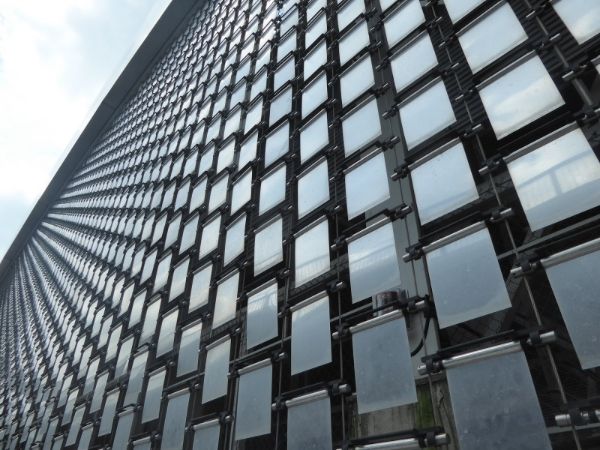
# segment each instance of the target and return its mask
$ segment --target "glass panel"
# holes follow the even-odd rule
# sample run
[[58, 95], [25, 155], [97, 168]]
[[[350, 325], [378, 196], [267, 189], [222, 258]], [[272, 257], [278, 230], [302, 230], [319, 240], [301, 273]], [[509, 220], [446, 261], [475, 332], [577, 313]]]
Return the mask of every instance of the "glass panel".
[[388, 223], [348, 243], [348, 254], [352, 300], [354, 302], [360, 301], [384, 291], [396, 288], [401, 284], [394, 232], [392, 223]]
[[581, 0], [560, 0], [552, 3], [552, 6], [580, 45], [597, 35], [600, 31], [600, 5], [597, 1]]
[[354, 110], [342, 119], [342, 126], [345, 155], [348, 156], [352, 154], [381, 135], [381, 127], [376, 99], [374, 97]]
[[214, 329], [235, 317], [236, 309], [236, 302], [238, 294], [239, 277], [239, 273], [237, 272], [218, 284], [213, 317], [212, 328]]
[[289, 151], [289, 122], [286, 122], [277, 128], [267, 136], [265, 147], [265, 168], [271, 164]]
[[411, 150], [422, 142], [456, 122], [456, 120], [451, 103], [442, 80], [439, 79], [401, 106], [399, 112], [405, 139], [409, 150]]
[[113, 441], [111, 448], [118, 449], [124, 449], [128, 448], [129, 439], [134, 416], [134, 410], [132, 409], [119, 415], [118, 422]]
[[229, 365], [231, 345], [231, 340], [227, 338], [216, 346], [212, 346], [207, 352], [203, 385], [202, 396], [202, 402], [203, 404], [227, 394]]
[[93, 413], [99, 410], [101, 406], [103, 396], [104, 396], [106, 386], [108, 379], [108, 373], [103, 373], [97, 378], [89, 413]]
[[282, 219], [279, 218], [257, 232], [255, 236], [254, 253], [254, 276], [259, 274], [283, 260], [283, 251], [282, 244], [276, 244], [282, 242], [283, 237], [282, 224]]
[[484, 228], [426, 253], [426, 259], [440, 328], [444, 328], [498, 311], [511, 307], [511, 305], [488, 230]]
[[370, 56], [368, 54], [355, 64], [341, 76], [340, 83], [341, 91], [342, 105], [346, 106], [375, 84], [374, 75]]
[[141, 439], [138, 441], [133, 442], [133, 449], [136, 450], [152, 450], [151, 446], [152, 442], [149, 438], [145, 439]]
[[221, 216], [219, 215], [203, 226], [201, 242], [200, 246], [199, 257], [201, 258], [205, 256], [216, 249], [218, 244], [220, 228], [221, 220]]
[[427, 33], [423, 33], [417, 38], [403, 49], [391, 58], [390, 65], [392, 72], [396, 91], [400, 92], [429, 71], [436, 67], [438, 63], [436, 55], [430, 37]]
[[121, 334], [122, 329], [122, 325], [119, 325], [113, 329], [111, 333], [106, 352], [105, 359], [105, 363], [113, 359], [116, 355], [118, 344]]
[[234, 111], [229, 113], [227, 120], [224, 127], [223, 138], [227, 138], [229, 136], [233, 133], [238, 131], [240, 127], [241, 112], [241, 108], [239, 108]]
[[183, 448], [184, 436], [185, 431], [188, 405], [189, 396], [189, 392], [187, 391], [170, 398], [168, 401], [167, 407], [161, 440], [161, 450], [179, 450]]
[[197, 322], [196, 324], [189, 326], [182, 330], [178, 356], [177, 371], [177, 377], [197, 370], [198, 366], [198, 357], [202, 328], [202, 322]]
[[383, 323], [353, 332], [352, 337], [355, 370], [358, 410], [360, 414], [418, 402], [413, 373], [413, 368], [405, 318], [401, 317]]
[[220, 206], [224, 204], [226, 200], [227, 196], [227, 191], [229, 176], [225, 175], [215, 182], [212, 186], [210, 191], [210, 195], [208, 208], [208, 212], [210, 213]]
[[244, 214], [238, 219], [227, 229], [225, 241], [224, 258], [223, 264], [226, 265], [234, 259], [244, 251], [245, 237], [246, 215]]
[[329, 181], [327, 160], [324, 160], [308, 170], [298, 177], [298, 214], [299, 218], [303, 217], [310, 212], [329, 200]]
[[339, 47], [340, 65], [344, 65], [361, 50], [370, 44], [367, 22], [362, 21], [341, 38], [339, 42]]
[[319, 17], [310, 23], [307, 27], [305, 34], [305, 48], [309, 47], [321, 36], [327, 32], [327, 22], [326, 18], [325, 13], [321, 13]]
[[[389, 199], [390, 195], [387, 171], [384, 154], [380, 152], [376, 155], [371, 157], [346, 173], [345, 180], [347, 211], [348, 218], [351, 219]], [[370, 187], [365, 190], [365, 186]]]
[[473, 73], [478, 71], [527, 39], [527, 35], [509, 4], [504, 3], [487, 14], [481, 19], [469, 26], [467, 30], [459, 35], [458, 39]]
[[257, 101], [251, 105], [246, 115], [245, 122], [244, 133], [246, 133], [261, 121], [262, 117], [263, 109], [263, 103], [262, 99]]
[[140, 280], [140, 284], [144, 282], [149, 279], [152, 274], [156, 260], [157, 254], [157, 249], [147, 256], [144, 262], [144, 268], [141, 275]]
[[278, 335], [277, 298], [278, 287], [277, 282], [273, 282], [268, 286], [253, 294], [248, 297], [246, 329], [247, 343], [246, 347], [249, 349], [269, 340]]
[[[90, 425], [85, 428], [82, 429], [81, 436], [80, 436], [78, 445], [77, 450], [87, 450], [89, 447], [90, 442], [92, 434], [94, 430], [92, 425]], [[38, 440], [40, 439], [35, 439]]]
[[251, 200], [252, 178], [252, 172], [253, 171], [249, 170], [236, 181], [233, 183], [231, 201], [231, 209], [230, 214], [233, 214], [239, 210], [243, 206]]
[[553, 82], [540, 58], [535, 56], [523, 61], [511, 70], [479, 90], [481, 99], [497, 138], [500, 139], [523, 127], [564, 104], [562, 97]]
[[235, 426], [235, 439], [239, 440], [270, 433], [271, 431], [271, 413], [272, 367], [269, 361], [266, 366], [244, 373], [240, 376], [238, 386], [238, 397]]
[[200, 163], [198, 171], [198, 175], [200, 176], [212, 168], [215, 150], [214, 145], [210, 145], [208, 150], [203, 153]]
[[289, 87], [277, 95], [272, 101], [270, 105], [269, 122], [272, 125], [291, 111], [292, 103], [292, 89], [293, 88]]
[[274, 75], [274, 81], [273, 90], [276, 91], [288, 81], [295, 77], [295, 61], [294, 57], [291, 57], [278, 68]]
[[219, 441], [220, 433], [220, 426], [218, 422], [209, 426], [203, 426], [196, 428], [194, 433], [193, 450], [218, 450]]
[[138, 403], [138, 396], [142, 389], [142, 387], [146, 365], [148, 357], [148, 351], [144, 351], [134, 357], [127, 385], [127, 389], [123, 405], [125, 406]]
[[241, 144], [238, 161], [238, 167], [241, 168], [245, 167], [245, 165], [254, 160], [255, 160], [257, 147], [258, 134], [259, 133], [255, 132]]
[[325, 72], [313, 81], [302, 92], [302, 118], [306, 117], [327, 99], [328, 94], [327, 89], [327, 78]]
[[508, 163], [508, 169], [532, 231], [537, 230], [577, 214], [600, 204], [600, 163], [582, 131], [577, 128]]
[[163, 368], [161, 370], [150, 375], [143, 404], [143, 412], [141, 422], [144, 423], [159, 418], [160, 412], [162, 393], [166, 372]]
[[288, 412], [288, 417], [287, 450], [331, 450], [332, 446], [331, 423], [331, 409], [329, 396], [310, 401], [304, 401], [295, 405], [291, 405], [287, 408]]
[[189, 258], [187, 258], [175, 267], [172, 278], [169, 297], [169, 301], [173, 300], [180, 295], [184, 293], [187, 277], [189, 265]]
[[122, 340], [120, 348], [119, 353], [115, 367], [114, 376], [115, 379], [120, 377], [126, 373], [128, 366], [132, 348], [133, 346], [133, 336], [123, 341]]
[[546, 428], [525, 356], [521, 350], [513, 353], [478, 360], [447, 369], [448, 386], [461, 450], [479, 450], [483, 448], [492, 450], [519, 449], [543, 450], [551, 448]]
[[278, 62], [283, 61], [281, 60], [291, 52], [296, 49], [296, 32], [292, 32], [281, 39], [277, 46], [277, 53], [276, 57]]
[[216, 172], [218, 173], [225, 168], [231, 165], [234, 160], [235, 140], [231, 140], [219, 151], [218, 155]]
[[387, 39], [388, 45], [391, 48], [407, 36], [420, 25], [425, 22], [425, 17], [419, 0], [410, 0], [402, 5], [388, 17], [384, 20], [384, 28]]
[[411, 170], [411, 176], [420, 222], [424, 224], [442, 216], [478, 198], [478, 194], [462, 143], [458, 142], [442, 152]]
[[66, 443], [67, 446], [72, 445], [76, 442], [80, 430], [81, 424], [85, 410], [85, 405], [79, 407], [75, 410], [67, 438]]
[[98, 436], [102, 436], [108, 434], [112, 432], [113, 421], [116, 409], [118, 399], [119, 395], [119, 390], [115, 390], [107, 394], [105, 401], [99, 429]]
[[309, 124], [301, 130], [300, 137], [300, 154], [302, 163], [306, 162], [309, 158], [328, 145], [329, 141], [327, 115], [326, 111], [321, 112], [315, 118], [311, 120]]
[[332, 362], [331, 345], [331, 339], [329, 305], [329, 299], [326, 293], [317, 295], [319, 298], [296, 310], [292, 314], [291, 373], [294, 375], [322, 365]]
[[327, 50], [326, 43], [324, 40], [308, 53], [304, 59], [303, 76], [305, 80], [309, 79], [312, 74], [313, 74], [321, 67], [327, 62]]
[[295, 286], [297, 287], [322, 274], [330, 270], [329, 237], [329, 226], [328, 221], [324, 219], [315, 224], [295, 238]]
[[338, 29], [342, 30], [348, 26], [351, 22], [357, 18], [360, 14], [365, 12], [365, 7], [364, 0], [351, 0], [345, 4], [342, 8], [338, 10], [337, 15]]
[[208, 303], [210, 284], [212, 272], [212, 264], [210, 264], [195, 272], [193, 278], [190, 299], [189, 310], [190, 312]]
[[204, 203], [206, 194], [206, 190], [207, 180], [203, 179], [202, 181], [196, 184], [193, 190], [190, 201], [189, 208], [190, 211], [193, 211], [199, 207]]
[[598, 325], [600, 321], [600, 309], [598, 305], [597, 294], [600, 290], [600, 280], [597, 275], [597, 271], [600, 261], [600, 251], [595, 251], [545, 268], [547, 275], [556, 298], [570, 337], [583, 369], [590, 369], [600, 366], [600, 348], [597, 344], [600, 340], [600, 329]]
[[259, 214], [262, 214], [285, 200], [286, 188], [286, 166], [282, 165], [270, 173], [262, 179], [260, 187], [259, 210]]
[[445, 0], [444, 2], [449, 15], [452, 21], [455, 23], [477, 7], [477, 6], [481, 4], [486, 0]]
[[138, 344], [138, 346], [150, 340], [153, 336], [155, 332], [156, 328], [157, 321], [161, 302], [159, 298], [147, 306], [145, 315], [144, 322], [141, 334]]
[[168, 313], [163, 316], [161, 326], [157, 347], [156, 352], [157, 357], [172, 350], [175, 336], [175, 332], [178, 318], [178, 308]]
[[169, 275], [172, 255], [170, 252], [167, 256], [162, 258], [159, 263], [157, 269], [153, 287], [153, 293], [157, 292], [163, 288], [167, 283]]

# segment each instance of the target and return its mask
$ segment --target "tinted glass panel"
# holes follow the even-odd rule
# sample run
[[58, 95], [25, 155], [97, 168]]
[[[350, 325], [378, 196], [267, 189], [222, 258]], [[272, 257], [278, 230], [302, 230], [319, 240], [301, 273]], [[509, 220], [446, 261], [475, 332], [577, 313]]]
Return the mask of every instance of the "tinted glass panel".
[[156, 355], [159, 356], [173, 349], [173, 344], [175, 336], [175, 332], [178, 318], [178, 311], [177, 309], [163, 316], [158, 342], [156, 350]]
[[239, 273], [235, 272], [234, 274], [218, 284], [212, 324], [213, 329], [234, 318], [236, 310], [236, 302], [238, 294], [239, 277]]
[[201, 424], [203, 425], [195, 429], [194, 433], [193, 450], [218, 450], [220, 431], [220, 426], [218, 422], [213, 424], [207, 425]]
[[400, 6], [400, 8], [392, 13], [384, 22], [384, 27], [387, 41], [390, 48], [403, 39], [421, 24], [425, 22], [425, 17], [419, 0], [411, 0]]
[[148, 421], [158, 419], [160, 412], [162, 392], [166, 373], [165, 370], [161, 370], [153, 374], [149, 378], [143, 404], [143, 412], [141, 422], [143, 423]]
[[169, 296], [169, 299], [172, 300], [180, 295], [184, 292], [188, 273], [189, 263], [189, 258], [186, 258], [185, 260], [176, 266], [173, 272]]
[[324, 73], [319, 76], [304, 89], [302, 93], [302, 117], [305, 118], [321, 104], [327, 99], [327, 78]]
[[330, 269], [329, 238], [329, 226], [327, 220], [322, 220], [315, 224], [295, 238], [295, 287], [299, 286], [320, 275], [326, 272]]
[[284, 155], [289, 152], [289, 122], [286, 122], [280, 126], [267, 136], [265, 147], [265, 167], [268, 166]]
[[282, 239], [282, 220], [280, 218], [256, 232], [254, 248], [254, 274], [256, 275], [262, 272], [283, 260], [283, 256]]
[[407, 87], [426, 73], [437, 66], [438, 62], [430, 37], [427, 33], [424, 33], [415, 40], [409, 44], [403, 49], [392, 57], [390, 63], [394, 80], [395, 87], [398, 92]]
[[202, 394], [202, 404], [223, 396], [227, 394], [228, 378], [229, 364], [231, 344], [231, 340], [228, 338], [217, 345], [211, 347], [207, 352], [205, 370]]
[[292, 375], [300, 373], [305, 371], [331, 362], [331, 345], [329, 303], [329, 297], [325, 294], [320, 294], [315, 300], [297, 309], [292, 312], [292, 340], [291, 351], [292, 355], [291, 368]]
[[[389, 199], [390, 195], [388, 180], [388, 176], [384, 154], [380, 153], [371, 157], [346, 173], [345, 180], [347, 210], [348, 218], [351, 219], [385, 201]], [[365, 190], [365, 186], [370, 187]]]
[[366, 22], [362, 21], [343, 36], [339, 42], [340, 65], [344, 65], [352, 58], [363, 48], [369, 45], [369, 40], [368, 27]]
[[287, 450], [303, 450], [307, 449], [316, 450], [330, 450], [332, 447], [331, 424], [331, 410], [329, 397], [326, 395], [323, 397], [309, 401], [304, 401], [288, 406], [287, 410], [288, 416]]
[[248, 297], [246, 328], [247, 344], [247, 348], [251, 348], [268, 340], [278, 335], [277, 302], [277, 283], [275, 282]]
[[195, 324], [190, 326], [189, 326], [182, 330], [178, 356], [177, 371], [177, 377], [197, 370], [198, 366], [198, 357], [200, 341], [202, 329], [202, 321]]
[[242, 175], [239, 179], [233, 183], [231, 201], [231, 214], [235, 213], [251, 199], [251, 193], [252, 173], [253, 172], [249, 171]]
[[235, 439], [239, 440], [270, 433], [271, 429], [271, 411], [272, 367], [269, 361], [265, 366], [241, 374], [238, 383], [238, 397], [235, 427]]
[[192, 311], [208, 303], [208, 299], [212, 270], [212, 263], [195, 272], [193, 278], [190, 296], [190, 301], [189, 310]]
[[172, 397], [168, 401], [167, 407], [161, 440], [161, 450], [179, 450], [183, 448], [184, 437], [189, 397], [189, 391]]
[[583, 0], [560, 0], [552, 3], [552, 6], [580, 45], [600, 33], [600, 3]]
[[328, 145], [329, 141], [327, 116], [326, 112], [322, 112], [313, 119], [300, 133], [300, 146], [301, 162], [304, 162], [323, 148]]
[[327, 161], [323, 161], [311, 168], [303, 174], [298, 177], [298, 216], [302, 217], [329, 200], [329, 181]]
[[344, 148], [346, 156], [350, 155], [375, 139], [381, 135], [381, 127], [376, 99], [374, 98], [360, 106], [354, 110], [342, 119], [342, 127], [344, 143]]
[[374, 75], [370, 56], [368, 55], [356, 63], [341, 76], [340, 82], [342, 102], [343, 107], [347, 105], [357, 98], [368, 89], [372, 87], [375, 83]]

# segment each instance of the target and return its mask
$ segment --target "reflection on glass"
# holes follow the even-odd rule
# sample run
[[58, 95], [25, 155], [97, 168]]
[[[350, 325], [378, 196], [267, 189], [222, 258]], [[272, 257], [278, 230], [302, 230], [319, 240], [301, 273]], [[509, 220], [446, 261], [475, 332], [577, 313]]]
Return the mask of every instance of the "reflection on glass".
[[398, 287], [401, 283], [400, 278], [399, 266], [392, 223], [389, 222], [364, 235], [352, 240], [348, 243], [348, 255], [352, 301], [357, 302], [381, 292]]
[[212, 264], [209, 264], [194, 273], [190, 295], [189, 311], [192, 311], [208, 303], [208, 299], [212, 272]]
[[144, 350], [137, 354], [134, 358], [128, 380], [126, 393], [123, 404], [125, 406], [138, 403], [138, 396], [141, 391], [144, 378], [144, 374], [148, 357], [148, 350]]
[[583, 44], [590, 39], [600, 33], [600, 5], [597, 1], [579, 0], [559, 0], [551, 3], [556, 12], [560, 17], [579, 44]]
[[388, 44], [390, 48], [407, 36], [420, 25], [425, 22], [425, 17], [419, 0], [410, 0], [403, 4], [388, 17], [384, 21], [384, 28]]
[[169, 254], [161, 259], [158, 265], [154, 281], [153, 288], [153, 293], [157, 292], [163, 288], [167, 284], [171, 263], [172, 255], [169, 251]]
[[287, 409], [288, 418], [287, 441], [287, 450], [303, 450], [307, 449], [316, 450], [330, 450], [332, 447], [331, 424], [331, 409], [329, 396], [325, 390], [322, 395], [315, 399], [305, 400], [302, 398], [295, 399], [289, 402]]
[[243, 252], [244, 248], [244, 241], [246, 221], [246, 215], [244, 214], [238, 219], [227, 229], [225, 241], [224, 257], [223, 264], [226, 265]]
[[159, 336], [156, 352], [157, 357], [172, 350], [175, 336], [175, 332], [178, 318], [179, 309], [175, 309], [163, 316]]
[[345, 155], [348, 156], [352, 154], [381, 135], [381, 126], [376, 98], [372, 98], [367, 102], [358, 107], [342, 119], [342, 127]]
[[456, 120], [451, 103], [442, 80], [438, 79], [409, 100], [404, 104], [400, 106], [399, 110], [404, 136], [409, 150], [453, 124]]
[[564, 101], [541, 60], [537, 55], [525, 59], [508, 72], [479, 89], [481, 99], [497, 139], [502, 138], [532, 122], [564, 104]]
[[550, 450], [551, 448], [546, 428], [525, 356], [518, 348], [516, 352], [472, 361], [447, 369], [448, 386], [461, 450], [479, 450], [483, 448], [492, 450], [521, 449]]
[[288, 81], [295, 77], [295, 61], [294, 57], [291, 57], [278, 68], [274, 75], [273, 90], [276, 91]]
[[346, 106], [375, 84], [374, 75], [370, 56], [368, 54], [355, 64], [340, 77], [340, 82], [342, 105]]
[[444, 5], [445, 3], [446, 8], [451, 19], [454, 23], [461, 19], [474, 9], [486, 0], [445, 0]]
[[207, 181], [205, 177], [204, 179], [195, 185], [192, 193], [189, 205], [189, 211], [193, 211], [199, 207], [205, 202], [206, 191]]
[[469, 233], [464, 236], [426, 252], [426, 260], [440, 328], [444, 328], [502, 310], [510, 307], [511, 305], [489, 232], [486, 227], [473, 232], [466, 228], [464, 233]]
[[218, 180], [214, 182], [211, 188], [208, 209], [209, 213], [213, 211], [220, 206], [225, 203], [227, 196], [227, 190], [229, 178], [228, 174]]
[[362, 323], [357, 330], [352, 330], [352, 339], [355, 371], [358, 408], [360, 414], [418, 402], [410, 353], [410, 348], [405, 320], [400, 313], [393, 312], [385, 316], [373, 319], [371, 323]]
[[257, 145], [258, 137], [258, 133], [254, 132], [241, 144], [238, 161], [238, 167], [241, 168], [245, 167], [251, 161], [255, 160], [256, 156]]
[[[389, 199], [390, 195], [387, 171], [384, 154], [380, 152], [374, 156], [368, 156], [366, 161], [346, 172], [345, 177], [346, 201], [348, 218], [351, 219]], [[364, 188], [368, 185], [368, 189]]]
[[220, 425], [217, 419], [206, 423], [202, 423], [194, 426], [194, 431], [193, 450], [218, 450], [220, 431]]
[[458, 141], [442, 152], [411, 169], [411, 177], [420, 221], [423, 225], [479, 198], [462, 143]]
[[319, 37], [327, 32], [327, 22], [325, 13], [322, 13], [313, 21], [309, 24], [305, 32], [305, 48], [310, 47]]
[[477, 72], [527, 39], [527, 35], [509, 4], [505, 3], [497, 7], [480, 19], [471, 24], [465, 32], [460, 33], [458, 39], [469, 64], [473, 72]]
[[325, 73], [323, 73], [313, 81], [302, 92], [302, 118], [306, 117], [327, 99], [327, 78]]
[[182, 262], [180, 263], [174, 268], [171, 284], [169, 296], [169, 301], [173, 300], [180, 295], [184, 293], [188, 270], [189, 264], [189, 258], [187, 258]]
[[227, 394], [229, 363], [230, 356], [231, 342], [229, 337], [210, 345], [207, 352], [204, 377], [202, 395], [202, 402], [203, 404]]
[[340, 65], [344, 65], [360, 51], [370, 43], [369, 38], [368, 27], [366, 21], [362, 21], [352, 29], [339, 40], [339, 49]]
[[269, 122], [272, 125], [291, 111], [292, 101], [292, 88], [288, 87], [278, 94], [272, 101], [270, 105]]
[[231, 201], [231, 209], [230, 214], [233, 214], [239, 210], [243, 206], [250, 201], [251, 197], [252, 172], [250, 169], [233, 183]]
[[283, 260], [282, 236], [282, 219], [279, 218], [257, 232], [256, 231], [254, 249], [254, 276], [259, 274]]
[[[261, 121], [263, 110], [263, 103], [262, 98], [252, 104], [248, 110], [246, 116], [245, 120], [244, 133], [246, 133], [250, 130]], [[253, 87], [254, 90], [254, 84]]]
[[221, 215], [218, 215], [204, 226], [203, 228], [200, 247], [199, 256], [201, 258], [216, 249], [218, 244], [220, 228], [221, 220]]
[[129, 409], [119, 414], [117, 426], [114, 436], [111, 448], [118, 449], [124, 449], [128, 448], [129, 439], [134, 416], [134, 409]]
[[302, 232], [295, 240], [295, 286], [297, 287], [330, 270], [329, 237], [329, 225], [327, 219], [321, 219], [317, 223], [310, 226], [307, 230]]
[[327, 50], [326, 41], [323, 40], [319, 45], [315, 47], [305, 56], [304, 61], [303, 77], [306, 80], [322, 66], [327, 62]]
[[399, 92], [414, 82], [419, 78], [437, 66], [438, 62], [429, 34], [425, 32], [392, 57], [390, 63], [396, 91]]
[[234, 160], [235, 140], [231, 140], [218, 152], [217, 167], [216, 172], [218, 173], [225, 168], [231, 165]]
[[337, 12], [338, 29], [341, 31], [353, 21], [361, 14], [365, 12], [365, 7], [364, 0], [352, 0], [348, 2], [340, 9]]
[[160, 414], [160, 410], [162, 394], [166, 372], [165, 368], [159, 370], [150, 374], [143, 403], [143, 410], [141, 422], [144, 423], [158, 418]]
[[289, 151], [289, 122], [286, 121], [267, 136], [265, 146], [265, 168], [271, 164]]
[[285, 200], [286, 186], [286, 166], [282, 165], [271, 172], [262, 179], [260, 187], [259, 208], [259, 214], [262, 214]]
[[177, 375], [178, 377], [197, 370], [198, 366], [198, 357], [200, 341], [202, 329], [202, 322], [199, 321], [186, 327], [182, 330], [178, 356], [177, 369]]
[[327, 114], [325, 110], [311, 120], [308, 125], [301, 130], [300, 135], [300, 155], [302, 163], [306, 162], [309, 158], [328, 145], [329, 141]]
[[292, 318], [291, 371], [292, 375], [297, 374], [322, 365], [330, 363], [332, 359], [331, 348], [329, 298], [325, 292], [293, 308], [292, 309]]
[[113, 421], [119, 395], [119, 390], [117, 389], [108, 393], [105, 400], [103, 412], [101, 418], [98, 436], [102, 436], [108, 434], [112, 432]]
[[235, 439], [239, 440], [261, 435], [268, 434], [271, 432], [271, 414], [272, 368], [270, 361], [267, 360], [247, 369], [246, 371], [240, 371], [240, 376], [238, 384], [238, 396], [235, 426]]
[[179, 450], [183, 448], [184, 437], [189, 397], [189, 392], [187, 389], [171, 395], [168, 401], [163, 430], [161, 437], [161, 450]]
[[237, 271], [218, 284], [213, 316], [212, 328], [214, 329], [235, 317], [236, 307], [236, 302], [238, 294], [239, 274]]
[[327, 161], [324, 160], [308, 170], [298, 177], [298, 214], [299, 218], [303, 217], [316, 208], [329, 200], [329, 182]]
[[580, 128], [576, 128], [563, 135], [544, 143], [534, 150], [509, 162], [508, 169], [532, 231], [537, 230], [592, 208], [600, 204], [600, 163]]
[[153, 336], [155, 332], [161, 302], [160, 297], [152, 301], [148, 306], [147, 306], [142, 330], [138, 344], [138, 346], [150, 340]]
[[246, 339], [247, 337], [246, 347], [249, 349], [269, 340], [278, 335], [277, 300], [277, 293], [278, 291], [277, 282], [273, 282], [267, 286], [252, 294], [248, 298], [246, 328]]

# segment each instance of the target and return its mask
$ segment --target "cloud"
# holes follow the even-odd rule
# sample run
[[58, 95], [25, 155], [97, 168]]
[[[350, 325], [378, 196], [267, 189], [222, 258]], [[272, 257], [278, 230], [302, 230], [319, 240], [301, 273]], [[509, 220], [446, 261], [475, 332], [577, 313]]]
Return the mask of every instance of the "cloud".
[[[10, 209], [20, 219], [12, 218], [10, 225], [0, 215], [0, 228], [10, 228], [14, 237], [35, 202], [44, 190], [69, 147], [91, 116], [101, 94], [108, 89], [133, 52], [132, 45], [137, 46], [170, 1], [124, 0], [58, 0], [51, 2], [35, 0], [0, 0], [0, 214]], [[5, 234], [0, 237], [0, 258], [12, 238]], [[22, 208], [15, 208], [15, 202], [21, 203]]]

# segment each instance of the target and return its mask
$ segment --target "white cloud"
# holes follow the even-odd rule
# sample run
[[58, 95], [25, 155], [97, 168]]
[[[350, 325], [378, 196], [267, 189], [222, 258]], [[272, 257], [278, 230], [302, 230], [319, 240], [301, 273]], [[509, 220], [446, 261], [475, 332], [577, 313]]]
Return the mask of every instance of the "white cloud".
[[[52, 2], [36, 0], [0, 0], [0, 213], [8, 208], [6, 201], [10, 200], [12, 211], [17, 198], [23, 205], [23, 223], [30, 209], [46, 187], [63, 155], [90, 117], [101, 93], [110, 86], [132, 52], [132, 45], [138, 45], [170, 0], [153, 1], [141, 0], [56, 0]], [[0, 242], [0, 248], [9, 246], [4, 242]], [[0, 215], [0, 227], [3, 220]]]

